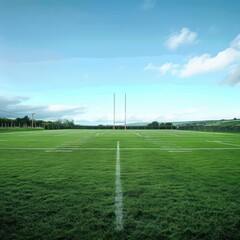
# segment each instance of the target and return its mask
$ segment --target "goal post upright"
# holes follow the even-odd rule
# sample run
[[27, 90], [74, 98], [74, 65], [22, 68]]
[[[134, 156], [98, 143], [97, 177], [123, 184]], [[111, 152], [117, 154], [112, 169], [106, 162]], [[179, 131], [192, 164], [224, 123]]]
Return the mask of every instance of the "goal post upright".
[[126, 103], [127, 105], [126, 100], [126, 92], [125, 95], [125, 128], [124, 126], [125, 130], [127, 129], [126, 118], [126, 106], [127, 108]]
[[113, 130], [117, 129], [116, 128], [116, 123], [120, 123], [124, 124], [124, 128], [126, 131], [127, 127], [127, 120], [126, 113], [127, 115], [126, 111], [127, 113], [127, 104], [126, 100], [127, 100], [126, 94], [125, 92], [124, 105], [124, 121], [116, 121], [116, 108], [115, 103], [116, 105], [115, 93], [113, 93]]
[[113, 95], [113, 130], [115, 130], [115, 92]]

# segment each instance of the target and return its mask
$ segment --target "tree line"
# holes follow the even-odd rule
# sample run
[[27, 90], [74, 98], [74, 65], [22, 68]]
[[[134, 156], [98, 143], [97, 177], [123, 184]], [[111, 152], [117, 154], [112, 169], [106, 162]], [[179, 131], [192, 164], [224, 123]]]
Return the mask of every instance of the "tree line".
[[156, 121], [154, 121], [146, 126], [148, 127], [146, 128], [151, 129], [175, 129], [176, 127], [172, 125], [174, 124], [170, 123], [172, 122], [160, 123]]
[[26, 128], [32, 127], [37, 128], [53, 129], [68, 128], [74, 128], [75, 125], [73, 120], [64, 119], [62, 120], [52, 121], [34, 120], [29, 118], [29, 116], [25, 116], [22, 118], [11, 119], [7, 118], [0, 118], [0, 127], [3, 128], [15, 127]]
[[[52, 129], [111, 129], [114, 127], [111, 125], [97, 125], [92, 126], [86, 125], [81, 125], [75, 124], [73, 120], [64, 119], [62, 120], [52, 121], [36, 120], [32, 120], [29, 116], [25, 116], [22, 118], [11, 119], [7, 118], [0, 118], [0, 128], [8, 128], [12, 127], [29, 128], [33, 127], [36, 128], [42, 128], [51, 130]], [[176, 128], [173, 124], [169, 122], [165, 123], [160, 123], [156, 121], [152, 121], [154, 122], [147, 124], [149, 125], [137, 126], [132, 126], [134, 125], [127, 126], [127, 129], [174, 129]], [[116, 129], [124, 129], [124, 126], [116, 126]]]

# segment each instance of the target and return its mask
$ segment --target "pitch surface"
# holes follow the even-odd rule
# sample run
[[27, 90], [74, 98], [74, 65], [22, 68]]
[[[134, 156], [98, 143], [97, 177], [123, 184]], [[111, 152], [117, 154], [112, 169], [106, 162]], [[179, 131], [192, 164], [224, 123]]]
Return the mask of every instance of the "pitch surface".
[[[110, 131], [60, 130], [62, 131], [48, 131], [5, 133], [0, 133], [0, 228], [0, 239], [181, 239], [240, 239], [240, 134], [195, 132], [185, 131]], [[121, 184], [121, 204], [116, 203], [117, 173]], [[116, 214], [116, 205], [120, 206], [122, 223], [117, 222], [119, 218]]]

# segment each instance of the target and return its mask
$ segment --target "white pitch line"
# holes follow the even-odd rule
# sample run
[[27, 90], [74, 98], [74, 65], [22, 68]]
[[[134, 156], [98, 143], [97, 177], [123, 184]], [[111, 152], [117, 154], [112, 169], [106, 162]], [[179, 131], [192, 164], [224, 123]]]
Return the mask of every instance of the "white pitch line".
[[[140, 150], [159, 151], [189, 151], [214, 150], [240, 150], [240, 147], [233, 147], [225, 148], [219, 147], [217, 148], [121, 148], [121, 150]], [[69, 150], [90, 151], [88, 150], [95, 151], [116, 151], [116, 148], [89, 148], [71, 147], [65, 147], [63, 148], [59, 148], [59, 150]], [[28, 151], [35, 150], [56, 150], [56, 148], [0, 148], [0, 150], [30, 150]]]
[[116, 171], [115, 190], [115, 206], [116, 224], [116, 230], [119, 231], [123, 230], [123, 196], [121, 188], [121, 179], [120, 160], [120, 151], [119, 140], [117, 143], [117, 147], [116, 166]]
[[225, 145], [234, 146], [240, 147], [240, 145], [238, 144], [233, 144], [227, 143], [220, 141], [208, 141], [207, 139], [207, 142], [211, 142]]
[[50, 153], [48, 152], [57, 153], [70, 152], [72, 152], [72, 150], [59, 150], [55, 149], [57, 150], [48, 150], [44, 151], [47, 152]]
[[178, 153], [183, 153], [181, 152], [186, 153], [191, 153], [192, 151], [185, 150], [185, 151], [171, 150], [167, 152]]
[[[115, 148], [88, 148], [72, 147], [61, 147], [63, 148], [59, 148], [59, 150], [87, 150], [87, 151], [90, 150], [94, 150], [98, 151], [99, 150], [106, 151], [110, 150], [108, 151], [114, 151], [117, 149]], [[35, 151], [42, 150], [53, 150], [53, 151], [57, 149], [55, 148], [22, 148], [18, 147], [20, 148], [0, 148], [0, 150], [30, 150], [28, 151], [33, 150], [37, 150]]]
[[138, 133], [134, 133], [136, 132], [132, 133], [139, 137], [142, 137], [142, 135]]
[[184, 137], [182, 135], [172, 134], [168, 134], [168, 135], [180, 137]]
[[240, 150], [240, 148], [222, 148], [218, 147], [220, 148], [180, 148], [182, 149], [176, 148], [121, 148], [121, 150], [148, 150], [165, 151], [192, 151], [197, 150], [195, 151], [200, 150]]

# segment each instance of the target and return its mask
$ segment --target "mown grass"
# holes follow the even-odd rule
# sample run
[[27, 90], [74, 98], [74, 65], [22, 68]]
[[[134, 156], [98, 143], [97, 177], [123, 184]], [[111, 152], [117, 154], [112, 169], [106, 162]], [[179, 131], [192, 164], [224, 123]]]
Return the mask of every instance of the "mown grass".
[[45, 129], [41, 128], [21, 128], [17, 127], [1, 128], [0, 126], [0, 135], [1, 133], [12, 132], [22, 132], [37, 131], [41, 131]]
[[[1, 194], [0, 205], [0, 239], [240, 239], [240, 161], [240, 140], [237, 134], [228, 134], [175, 131], [106, 131], [62, 130], [60, 131], [45, 131], [28, 133], [0, 134], [0, 190]], [[121, 174], [123, 197], [124, 229], [120, 232], [116, 231], [115, 220], [115, 184], [116, 152], [117, 140], [120, 144]], [[36, 150], [30, 148], [45, 148]]]
[[[122, 182], [124, 187], [126, 211], [130, 213], [125, 223], [129, 231], [133, 233], [135, 239], [140, 239], [143, 232], [153, 239], [157, 236], [166, 239], [238, 239], [240, 235], [237, 228], [240, 220], [239, 216], [240, 196], [238, 188], [239, 172], [239, 166], [233, 160], [239, 155], [236, 151], [231, 158], [225, 164], [225, 156], [221, 157], [216, 167], [216, 160], [211, 163], [207, 161], [202, 161], [202, 157], [209, 158], [209, 152], [198, 157], [191, 153], [186, 153], [181, 156], [170, 153], [167, 159], [165, 153], [157, 153], [153, 155], [144, 152], [138, 155], [139, 162], [135, 161], [136, 155], [131, 158], [132, 152], [126, 152], [127, 157], [126, 164], [123, 163], [123, 178]], [[192, 161], [193, 156], [195, 162]]]

